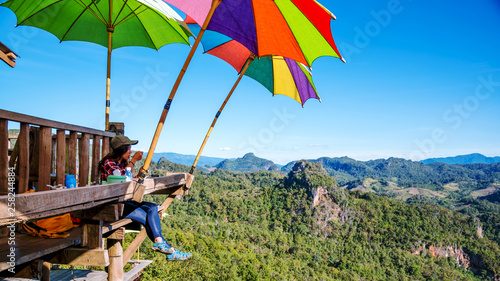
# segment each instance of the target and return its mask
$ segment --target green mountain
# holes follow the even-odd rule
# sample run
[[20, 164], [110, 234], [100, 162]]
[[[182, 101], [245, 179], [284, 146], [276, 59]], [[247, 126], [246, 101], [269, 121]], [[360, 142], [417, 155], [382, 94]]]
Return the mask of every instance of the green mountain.
[[420, 161], [425, 164], [427, 164], [437, 162], [439, 162], [449, 164], [469, 164], [482, 163], [487, 164], [496, 163], [500, 162], [500, 158], [499, 156], [493, 157], [487, 157], [481, 154], [477, 153], [472, 153], [474, 154], [462, 155], [453, 157], [435, 158], [431, 158]]
[[280, 171], [279, 167], [272, 162], [272, 161], [256, 157], [253, 153], [246, 153], [242, 158], [238, 158], [234, 160], [227, 159], [223, 161], [215, 166], [218, 169], [222, 169], [232, 171], [244, 172], [265, 171]]
[[[456, 165], [441, 163], [433, 163], [427, 164], [399, 158], [380, 159], [367, 161], [358, 161], [347, 157], [335, 158], [330, 158], [325, 157], [314, 160], [307, 161], [321, 163], [330, 174], [338, 179], [342, 185], [354, 180], [361, 180], [368, 177], [387, 179], [394, 179], [400, 186], [424, 185], [430, 188], [440, 188], [444, 185], [455, 182], [489, 182], [500, 180], [500, 163], [486, 164], [478, 164]], [[282, 171], [288, 172], [294, 164], [294, 161], [282, 167]]]
[[[158, 162], [161, 158], [165, 158], [172, 162], [183, 165], [190, 166], [192, 165], [196, 157], [195, 155], [186, 155], [175, 153], [167, 152], [162, 153], [154, 153], [152, 159], [153, 162]], [[198, 161], [197, 166], [205, 166], [207, 165], [212, 167], [226, 159], [224, 158], [212, 157], [200, 156]], [[146, 157], [148, 153], [144, 153], [144, 157]]]
[[[181, 201], [175, 200], [167, 211], [163, 232], [167, 241], [177, 248], [193, 253], [193, 259], [180, 263], [167, 262], [163, 256], [150, 250], [151, 243], [148, 239], [140, 249], [140, 259], [154, 259], [154, 264], [147, 267], [143, 273], [144, 280], [372, 280], [500, 280], [500, 246], [490, 238], [495, 234], [483, 230], [489, 221], [441, 207], [416, 202], [406, 203], [364, 192], [342, 189], [319, 162], [313, 163], [302, 161], [295, 164], [287, 175], [266, 171], [240, 173], [218, 169], [210, 173], [196, 172], [196, 178], [188, 196], [183, 197]], [[152, 164], [154, 170], [185, 171], [188, 167], [164, 161]], [[162, 202], [165, 196], [148, 196], [147, 201]], [[135, 234], [128, 232], [124, 244], [130, 243]], [[488, 200], [472, 200], [481, 205]]]

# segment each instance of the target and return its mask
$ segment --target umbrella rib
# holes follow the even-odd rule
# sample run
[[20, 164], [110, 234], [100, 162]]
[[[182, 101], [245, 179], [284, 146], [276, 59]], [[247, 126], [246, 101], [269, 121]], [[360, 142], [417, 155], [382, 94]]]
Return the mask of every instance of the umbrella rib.
[[[132, 10], [131, 8], [131, 12], [118, 22], [116, 24], [116, 20], [118, 20], [118, 16], [116, 17], [115, 22], [114, 24], [113, 22], [113, 26], [117, 26], [122, 23], [134, 17], [134, 15], [136, 16], [141, 13], [147, 10], [148, 8], [143, 5], [145, 4], [141, 4], [141, 6], [138, 6], [136, 9]], [[118, 15], [121, 13], [125, 6], [127, 1], [126, 0], [120, 11]], [[134, 12], [138, 10], [139, 10], [142, 6], [145, 9], [136, 13]]]
[[112, 24], [113, 27], [115, 27], [122, 22], [128, 17], [128, 15], [124, 18], [125, 19], [117, 23], [116, 22], [118, 19], [125, 6], [127, 5], [127, 0], [123, 1], [124, 4], [122, 6], [120, 10], [115, 18], [114, 22]]
[[[39, 10], [39, 12], [42, 11], [43, 11], [48, 8], [62, 1], [62, 0], [58, 1], [57, 1]], [[37, 13], [34, 13], [28, 17], [18, 24], [15, 26], [23, 25], [23, 21], [24, 22], [36, 15], [38, 12]]]
[[[156, 9], [150, 8], [149, 8], [143, 4], [142, 6], [143, 6], [146, 8], [142, 11], [140, 11], [137, 13], [134, 12], [140, 8], [135, 9], [130, 12], [136, 15], [146, 11], [148, 9], [162, 17], [166, 18], [165, 22], [169, 25], [171, 26], [172, 25], [168, 22], [168, 18], [167, 16], [163, 14], [158, 12]], [[146, 32], [146, 33], [151, 42], [157, 51], [158, 49], [153, 40], [148, 32]], [[142, 27], [143, 25], [144, 30], [147, 30], [142, 21], [139, 17], [136, 16], [137, 19], [141, 25]], [[175, 32], [182, 37], [182, 34], [179, 32], [174, 27]], [[124, 21], [122, 20], [120, 23], [121, 23]], [[179, 24], [182, 26], [180, 23]]]
[[[61, 43], [67, 35], [75, 24], [85, 12], [85, 11], [90, 10], [91, 10], [89, 6], [85, 6], [85, 8], [72, 23], [68, 29], [66, 31], [60, 40]], [[93, 0], [91, 4], [95, 2]]]
[[[136, 17], [140, 24], [143, 28], [145, 30], [147, 30], [142, 21], [137, 15], [149, 8], [145, 7], [145, 10], [141, 11], [140, 12], [136, 14], [135, 11], [139, 9], [142, 6], [139, 6], [139, 7], [133, 10], [131, 8], [131, 14], [132, 14], [136, 15]], [[155, 44], [153, 40], [148, 32], [146, 32], [147, 37], [148, 37], [155, 49], [156, 50], [158, 51], [158, 49]], [[117, 25], [124, 22], [124, 19], [117, 24]], [[155, 9], [151, 9], [152, 11], [156, 11]], [[124, 6], [128, 4], [126, 3], [125, 3]]]
[[[95, 0], [94, 0], [88, 5], [87, 5], [81, 0], [75, 0], [75, 2], [80, 3], [82, 7], [89, 11], [89, 13], [93, 14], [94, 16], [104, 24], [106, 25], [107, 23], [103, 19], [104, 17], [95, 3]], [[100, 15], [100, 16], [93, 10], [89, 6], [93, 4], [94, 4], [96, 8]]]

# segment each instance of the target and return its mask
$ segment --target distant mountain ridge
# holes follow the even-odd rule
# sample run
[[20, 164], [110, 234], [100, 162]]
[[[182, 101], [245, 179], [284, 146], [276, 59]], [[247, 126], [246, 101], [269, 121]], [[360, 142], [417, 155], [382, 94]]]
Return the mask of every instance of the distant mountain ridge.
[[[157, 162], [163, 157], [174, 163], [188, 166], [192, 166], [196, 156], [194, 155], [185, 155], [176, 153], [168, 152], [161, 153], [154, 153], [152, 159], [153, 162]], [[203, 166], [208, 165], [213, 167], [227, 158], [210, 157], [204, 156], [200, 156], [200, 158], [198, 161], [197, 166]], [[147, 153], [143, 156], [146, 157]]]
[[492, 157], [488, 157], [478, 153], [474, 153], [472, 154], [455, 156], [453, 157], [431, 158], [420, 161], [425, 164], [427, 164], [437, 162], [439, 162], [449, 164], [473, 164], [478, 163], [487, 164], [496, 163], [500, 162], [500, 156]]
[[[345, 156], [335, 158], [323, 157], [316, 159], [308, 159], [307, 162], [320, 162], [328, 173], [336, 178], [339, 183], [346, 183], [368, 177], [389, 179], [398, 178], [399, 184], [407, 185], [416, 184], [445, 184], [452, 181], [489, 180], [497, 177], [497, 173], [500, 166], [500, 157], [489, 157], [477, 153], [473, 154], [442, 158], [432, 158], [420, 161], [415, 161], [398, 158], [379, 159], [366, 161], [359, 161]], [[288, 173], [296, 161], [291, 162], [281, 167], [270, 160], [258, 157], [251, 153], [247, 153], [241, 158], [229, 159], [201, 156], [197, 164], [199, 168], [206, 166], [232, 171], [241, 172], [272, 171]], [[163, 157], [174, 163], [189, 166], [193, 165], [195, 155], [185, 155], [174, 153], [154, 153], [152, 161], [157, 162]], [[488, 165], [499, 163], [496, 165]]]
[[240, 172], [252, 172], [264, 170], [267, 171], [280, 171], [280, 168], [275, 164], [272, 161], [261, 158], [256, 157], [253, 153], [246, 153], [242, 158], [238, 158], [234, 160], [227, 159], [223, 161], [215, 166], [217, 169], [221, 169]]

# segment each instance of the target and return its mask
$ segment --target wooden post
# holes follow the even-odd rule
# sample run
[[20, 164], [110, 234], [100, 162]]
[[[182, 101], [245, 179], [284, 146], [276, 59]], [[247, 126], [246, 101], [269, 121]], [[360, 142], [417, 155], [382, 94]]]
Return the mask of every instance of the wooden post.
[[110, 149], [110, 138], [108, 137], [103, 137], [102, 148], [102, 157], [106, 156], [109, 153]]
[[79, 154], [79, 186], [86, 186], [88, 185], [89, 175], [89, 149], [90, 135], [86, 133], [82, 133], [82, 135], [79, 144], [79, 149], [80, 147]]
[[8, 121], [5, 119], [0, 119], [0, 195], [6, 195], [9, 193], [8, 184], [8, 171], [9, 173], [8, 166], [8, 141], [9, 143], [8, 134]]
[[18, 193], [23, 193], [29, 190], [29, 156], [30, 158], [29, 151], [29, 124], [25, 123], [20, 123], [20, 132], [18, 137], [19, 147], [19, 158], [17, 164], [19, 176], [19, 180]]
[[44, 281], [50, 281], [50, 269], [51, 265], [50, 263], [45, 261], [41, 261], [41, 272], [40, 270], [41, 279], [39, 280]]
[[69, 163], [69, 174], [75, 175], [76, 177], [77, 173], [77, 165], [76, 167], [77, 159], [77, 142], [78, 132], [74, 131], [71, 131], [69, 137], [68, 153]]
[[81, 246], [86, 247], [90, 249], [104, 249], [104, 241], [102, 235], [102, 231], [103, 221], [86, 220], [82, 230], [82, 239]]
[[91, 178], [91, 182], [99, 182], [99, 177], [98, 179], [99, 173], [98, 168], [98, 164], [101, 158], [100, 151], [101, 143], [100, 145], [101, 137], [102, 136], [94, 135], [93, 139], [92, 152], [92, 157]]
[[57, 142], [56, 163], [56, 183], [59, 184], [65, 185], [65, 181], [66, 147], [66, 139], [65, 130], [57, 130]]
[[51, 171], [52, 141], [52, 137], [51, 128], [47, 127], [40, 127], [39, 150], [39, 160], [38, 175], [39, 173], [38, 182], [38, 187], [37, 191], [45, 191], [51, 189], [46, 185], [50, 185], [51, 183], [50, 175]]
[[124, 266], [123, 259], [123, 255], [122, 240], [111, 239], [107, 239], [108, 251], [109, 259], [110, 263], [108, 269], [108, 280], [112, 281], [119, 280], [123, 280], [123, 264]]

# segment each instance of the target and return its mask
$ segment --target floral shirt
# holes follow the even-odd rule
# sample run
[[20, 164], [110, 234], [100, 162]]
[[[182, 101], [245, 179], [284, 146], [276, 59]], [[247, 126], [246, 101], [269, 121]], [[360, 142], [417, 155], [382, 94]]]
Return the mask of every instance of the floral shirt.
[[120, 170], [121, 174], [121, 175], [125, 175], [126, 169], [126, 167], [122, 164], [110, 159], [106, 159], [103, 164], [102, 166], [103, 170], [103, 172], [101, 172], [101, 181], [106, 181], [108, 176], [109, 175], [113, 175], [113, 171], [117, 169]]

